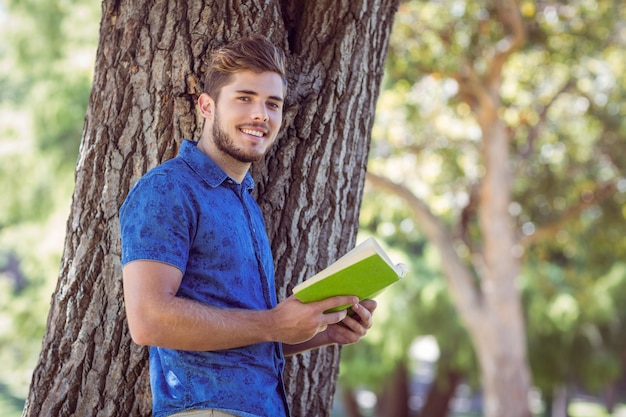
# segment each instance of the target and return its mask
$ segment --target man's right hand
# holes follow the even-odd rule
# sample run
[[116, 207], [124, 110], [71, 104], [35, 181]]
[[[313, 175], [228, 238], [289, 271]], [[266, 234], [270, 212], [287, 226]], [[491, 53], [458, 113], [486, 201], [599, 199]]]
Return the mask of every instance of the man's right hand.
[[324, 331], [328, 325], [338, 323], [344, 319], [347, 314], [347, 310], [328, 313], [323, 312], [344, 305], [354, 305], [359, 302], [358, 297], [352, 296], [337, 296], [328, 298], [320, 301], [304, 304], [292, 295], [277, 305], [274, 309], [270, 310], [272, 329], [271, 328], [272, 338], [276, 341], [291, 344], [297, 344], [305, 342], [311, 339], [319, 333]]

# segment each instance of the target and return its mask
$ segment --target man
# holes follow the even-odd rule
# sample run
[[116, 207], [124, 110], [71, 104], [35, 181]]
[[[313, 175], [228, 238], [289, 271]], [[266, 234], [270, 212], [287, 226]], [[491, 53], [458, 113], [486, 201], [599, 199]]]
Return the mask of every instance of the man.
[[[198, 108], [205, 121], [199, 142], [184, 141], [177, 157], [150, 171], [133, 187], [120, 211], [124, 294], [130, 333], [136, 343], [150, 346], [150, 372], [154, 416], [225, 416], [270, 417], [289, 415], [282, 380], [284, 356], [333, 343], [346, 344], [357, 342], [371, 325], [376, 302], [349, 296], [335, 297], [304, 305], [292, 295], [278, 304], [275, 291], [273, 259], [261, 211], [250, 193], [254, 184], [248, 171], [252, 162], [260, 160], [275, 140], [281, 125], [286, 86], [284, 57], [281, 50], [262, 37], [242, 39], [213, 53], [206, 77], [205, 92], [198, 98]], [[355, 314], [348, 317], [346, 311], [324, 314], [327, 309], [350, 303]]]

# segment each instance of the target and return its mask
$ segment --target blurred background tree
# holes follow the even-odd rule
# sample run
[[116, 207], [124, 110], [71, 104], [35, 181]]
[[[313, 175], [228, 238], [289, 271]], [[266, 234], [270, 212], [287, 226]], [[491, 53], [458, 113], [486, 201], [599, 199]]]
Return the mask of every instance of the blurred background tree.
[[[529, 36], [524, 48], [508, 60], [503, 70], [500, 116], [510, 133], [511, 166], [515, 171], [513, 200], [508, 209], [518, 229], [522, 266], [519, 283], [524, 309], [533, 382], [547, 401], [546, 414], [581, 391], [596, 396], [611, 410], [624, 394], [626, 295], [626, 125], [626, 15], [619, 2], [607, 0], [579, 0], [567, 2], [520, 1], [519, 5]], [[0, 398], [1, 415], [19, 416], [41, 344], [49, 302], [58, 270], [73, 185], [73, 173], [89, 94], [100, 12], [100, 4], [70, 0], [0, 0], [0, 191]], [[476, 151], [481, 136], [470, 107], [459, 98], [459, 87], [453, 76], [462, 58], [500, 29], [490, 12], [492, 1], [411, 1], [403, 2], [396, 17], [383, 91], [379, 102], [369, 168], [408, 186], [453, 228], [467, 219], [467, 234], [477, 233], [472, 204], [472, 183], [484, 173]], [[403, 200], [368, 185], [361, 216], [363, 234], [375, 234], [395, 250], [392, 254], [410, 264], [410, 276], [381, 297], [376, 326], [364, 342], [344, 349], [341, 380], [347, 399], [364, 386], [378, 395], [377, 415], [417, 415], [417, 410], [443, 403], [446, 413], [456, 388], [463, 382], [480, 392], [478, 368], [470, 340], [453, 305], [442, 274], [440, 258]], [[437, 366], [428, 369], [422, 357], [427, 343], [415, 343], [432, 334], [438, 343]], [[470, 56], [480, 68], [482, 56]]]
[[[537, 2], [521, 1], [519, 5], [528, 39], [523, 48], [509, 57], [502, 69], [501, 104], [497, 111], [509, 137], [510, 167], [514, 175], [512, 199], [508, 208], [518, 231], [516, 250], [522, 262], [518, 281], [524, 308], [533, 381], [546, 401], [546, 412], [558, 415], [564, 415], [568, 400], [581, 391], [600, 396], [610, 412], [624, 389], [624, 314], [619, 307], [625, 294], [624, 253], [626, 246], [625, 114], [626, 16], [622, 6], [612, 1]], [[457, 253], [470, 264], [481, 244], [475, 212], [479, 203], [475, 191], [485, 172], [480, 148], [483, 135], [463, 84], [463, 66], [470, 62], [475, 73], [484, 75], [490, 58], [507, 46], [501, 38], [503, 27], [494, 2], [412, 1], [401, 4], [393, 31], [383, 94], [379, 100], [369, 172], [379, 173], [404, 189], [405, 203], [389, 204], [389, 193], [381, 194], [378, 187], [370, 187], [370, 195], [397, 213], [377, 223], [376, 231], [395, 245], [407, 226], [420, 230], [421, 224], [409, 210], [411, 198], [421, 200], [453, 233]], [[433, 331], [441, 347], [462, 349], [468, 344], [454, 343], [437, 332], [452, 329], [459, 317], [452, 314]], [[381, 325], [390, 333], [406, 333], [407, 318], [395, 315]], [[423, 283], [402, 284], [405, 292], [409, 285], [425, 295], [432, 276], [420, 270], [410, 277]], [[380, 381], [390, 382], [393, 367], [370, 366], [362, 371], [376, 370], [378, 383], [369, 388], [381, 393]], [[427, 311], [414, 306], [412, 334], [422, 334], [423, 323], [431, 321]], [[357, 345], [346, 359], [346, 368], [358, 365], [362, 347]], [[445, 359], [467, 378], [473, 369]], [[432, 243], [425, 243], [426, 251], [407, 250], [408, 257], [423, 257]], [[395, 356], [396, 361], [407, 361], [407, 351]], [[364, 199], [363, 220], [372, 200]], [[427, 240], [424, 231], [411, 241]], [[441, 276], [441, 264], [434, 266], [434, 274]], [[343, 374], [349, 382], [351, 369]], [[424, 297], [414, 296], [417, 305]]]

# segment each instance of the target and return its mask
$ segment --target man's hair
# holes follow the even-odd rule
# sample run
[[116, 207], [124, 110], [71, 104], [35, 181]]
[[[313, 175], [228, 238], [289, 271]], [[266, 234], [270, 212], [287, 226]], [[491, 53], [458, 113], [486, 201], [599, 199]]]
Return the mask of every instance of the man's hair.
[[285, 66], [285, 57], [283, 51], [261, 35], [239, 39], [213, 51], [205, 77], [204, 91], [217, 101], [221, 88], [229, 83], [235, 73], [248, 70], [258, 73], [267, 71], [278, 73], [281, 77], [285, 89], [287, 85]]

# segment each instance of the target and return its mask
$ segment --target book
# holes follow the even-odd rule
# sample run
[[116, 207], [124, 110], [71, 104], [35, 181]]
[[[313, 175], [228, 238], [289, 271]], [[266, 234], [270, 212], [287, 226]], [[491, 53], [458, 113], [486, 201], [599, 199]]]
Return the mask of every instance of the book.
[[[373, 238], [368, 238], [325, 269], [308, 279], [293, 288], [293, 293], [301, 302], [306, 303], [320, 300], [337, 295], [351, 295], [356, 296], [361, 300], [374, 298], [389, 286], [400, 280], [408, 272], [406, 267], [403, 263], [394, 264], [377, 241]], [[347, 305], [332, 309], [326, 312], [341, 311], [351, 306]]]

